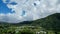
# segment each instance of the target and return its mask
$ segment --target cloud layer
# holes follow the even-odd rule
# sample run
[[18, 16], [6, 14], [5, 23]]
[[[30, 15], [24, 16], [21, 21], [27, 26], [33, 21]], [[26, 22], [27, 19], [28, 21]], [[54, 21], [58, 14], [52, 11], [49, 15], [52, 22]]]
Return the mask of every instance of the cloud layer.
[[[56, 13], [60, 13], [60, 0], [10, 0], [7, 5], [8, 8], [13, 9], [11, 10], [16, 12], [12, 14], [11, 13], [5, 14], [0, 14], [0, 21], [4, 21], [9, 22], [16, 23], [24, 21], [36, 20], [37, 19], [43, 18], [51, 14]], [[12, 2], [16, 2], [18, 4], [16, 5], [9, 4]], [[3, 0], [4, 3], [7, 3], [6, 0]], [[35, 3], [35, 4], [34, 5], [34, 3]]]

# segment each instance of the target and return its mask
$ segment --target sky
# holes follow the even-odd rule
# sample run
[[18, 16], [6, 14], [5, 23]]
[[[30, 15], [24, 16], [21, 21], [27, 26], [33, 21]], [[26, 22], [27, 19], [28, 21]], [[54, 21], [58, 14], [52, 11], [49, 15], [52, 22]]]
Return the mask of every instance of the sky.
[[11, 9], [8, 9], [8, 8], [5, 3], [4, 4], [2, 0], [0, 0], [0, 13], [4, 13], [5, 14], [11, 12]]
[[0, 0], [0, 21], [2, 21], [12, 23], [16, 23], [24, 21], [30, 21], [40, 19], [48, 16], [55, 13], [60, 13], [60, 0]]

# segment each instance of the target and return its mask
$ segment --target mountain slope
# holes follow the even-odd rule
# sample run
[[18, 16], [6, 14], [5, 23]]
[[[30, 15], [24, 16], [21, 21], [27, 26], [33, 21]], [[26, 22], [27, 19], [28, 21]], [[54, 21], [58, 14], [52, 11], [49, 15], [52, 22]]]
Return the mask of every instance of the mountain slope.
[[32, 25], [38, 25], [49, 30], [58, 31], [60, 31], [60, 13], [57, 13], [53, 14], [44, 18], [36, 20], [33, 22], [32, 21]]
[[3, 23], [10, 24], [17, 24], [15, 25], [20, 24], [18, 25], [22, 24], [24, 25], [25, 24], [29, 25], [27, 24], [34, 25], [47, 25], [44, 23], [48, 23], [46, 24], [51, 23], [51, 24], [55, 23], [55, 26], [58, 22], [60, 25], [60, 13], [56, 13], [51, 15], [50, 15], [44, 18], [33, 21], [26, 21], [18, 23], [10, 23], [4, 22], [0, 22], [0, 24], [5, 24]]
[[[56, 13], [51, 15], [50, 15], [44, 18], [33, 21], [26, 21], [18, 23], [10, 23], [4, 22], [0, 22], [0, 29], [3, 28], [5, 29], [6, 27], [8, 29], [10, 27], [14, 27], [12, 28], [16, 27], [27, 26], [25, 25], [30, 26], [34, 26], [41, 27], [44, 29], [44, 28], [48, 30], [51, 30], [55, 32], [55, 34], [59, 34], [56, 32], [60, 32], [60, 13]], [[35, 28], [36, 28], [37, 27], [35, 27]], [[2, 29], [2, 30], [3, 30], [4, 29]]]

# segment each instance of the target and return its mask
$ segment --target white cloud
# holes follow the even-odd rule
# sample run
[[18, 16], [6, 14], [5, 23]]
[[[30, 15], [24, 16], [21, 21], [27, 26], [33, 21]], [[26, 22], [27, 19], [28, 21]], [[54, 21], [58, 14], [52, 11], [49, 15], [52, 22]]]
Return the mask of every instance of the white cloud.
[[[0, 14], [0, 20], [10, 22], [18, 22], [30, 20], [34, 20], [46, 17], [47, 16], [54, 13], [60, 13], [60, 3], [57, 2], [60, 0], [39, 0], [41, 1], [37, 0], [27, 0], [29, 1], [25, 0], [10, 0], [10, 1], [7, 5], [8, 8], [12, 8], [13, 9], [11, 10], [16, 12], [13, 14], [7, 13], [9, 14], [4, 15], [6, 14]], [[16, 2], [17, 4], [18, 5], [13, 5], [9, 4], [12, 2]], [[25, 15], [24, 16], [20, 16], [22, 15], [22, 11], [25, 10]], [[2, 1], [5, 3], [6, 3], [5, 0]], [[36, 3], [36, 6], [34, 6], [34, 3]], [[37, 2], [38, 2], [38, 3], [37, 4]], [[57, 5], [57, 3], [58, 3], [58, 4]]]

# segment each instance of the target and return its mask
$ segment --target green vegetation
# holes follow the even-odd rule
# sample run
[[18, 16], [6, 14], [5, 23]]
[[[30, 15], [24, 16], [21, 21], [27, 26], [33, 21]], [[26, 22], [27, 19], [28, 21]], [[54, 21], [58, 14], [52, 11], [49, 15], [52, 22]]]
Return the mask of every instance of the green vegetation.
[[21, 22], [16, 24], [12, 23], [0, 22], [0, 34], [60, 34], [60, 13], [57, 13], [53, 14], [44, 18], [33, 21], [27, 21]]
[[53, 14], [45, 18], [34, 21], [33, 23], [37, 23], [33, 25], [37, 25], [36, 24], [38, 25], [39, 23], [39, 27], [40, 26], [46, 29], [46, 30], [50, 30], [55, 32], [55, 34], [59, 34], [57, 33], [60, 32], [60, 13], [55, 13], [57, 14]]

